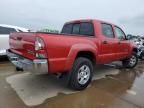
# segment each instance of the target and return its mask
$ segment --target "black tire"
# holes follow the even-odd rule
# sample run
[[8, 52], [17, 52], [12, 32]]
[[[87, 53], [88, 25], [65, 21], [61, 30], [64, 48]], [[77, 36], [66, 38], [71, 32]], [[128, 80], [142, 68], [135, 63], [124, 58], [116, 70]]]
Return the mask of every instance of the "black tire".
[[18, 67], [16, 67], [16, 71], [23, 71], [23, 69]]
[[[70, 76], [69, 83], [68, 83], [70, 88], [74, 89], [75, 90], [82, 90], [86, 88], [87, 88], [87, 87], [91, 81], [92, 80], [93, 72], [93, 66], [92, 62], [88, 59], [87, 58], [79, 57], [79, 59], [78, 57], [74, 63], [73, 67], [70, 73]], [[88, 80], [83, 84], [78, 83], [80, 82], [78, 78], [78, 75], [82, 76], [82, 75], [79, 74], [83, 72], [88, 73], [84, 71], [80, 71], [81, 68], [82, 70], [83, 66], [85, 66], [84, 69], [86, 66], [86, 69], [90, 70], [87, 72], [91, 74], [86, 74], [90, 77], [86, 78]], [[83, 78], [85, 79], [84, 76], [83, 74]]]
[[[126, 59], [122, 61], [123, 67], [128, 68], [133, 68], [137, 65], [138, 61], [138, 57], [136, 52], [133, 52], [130, 58]], [[135, 59], [135, 62], [133, 64], [131, 63], [131, 59]]]

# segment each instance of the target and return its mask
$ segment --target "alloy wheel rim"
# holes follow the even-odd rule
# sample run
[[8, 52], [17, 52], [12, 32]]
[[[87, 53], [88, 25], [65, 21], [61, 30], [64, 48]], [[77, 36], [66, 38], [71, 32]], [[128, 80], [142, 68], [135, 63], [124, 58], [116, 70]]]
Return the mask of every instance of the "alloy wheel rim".
[[130, 59], [130, 66], [134, 66], [136, 63], [136, 57], [134, 56], [133, 55]]
[[90, 70], [89, 66], [85, 65], [84, 65], [80, 67], [78, 71], [78, 78], [77, 76], [78, 80], [78, 83], [82, 85], [86, 84], [88, 81], [90, 77]]

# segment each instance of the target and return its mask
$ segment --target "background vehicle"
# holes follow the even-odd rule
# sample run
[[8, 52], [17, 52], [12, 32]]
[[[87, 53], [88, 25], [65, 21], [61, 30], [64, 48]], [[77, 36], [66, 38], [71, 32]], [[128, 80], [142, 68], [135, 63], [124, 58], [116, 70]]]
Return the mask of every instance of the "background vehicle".
[[136, 43], [138, 51], [137, 56], [138, 54], [139, 59], [144, 60], [144, 41], [142, 39], [138, 39], [135, 43]]
[[95, 20], [75, 20], [77, 21], [72, 21], [65, 24], [62, 30], [61, 34], [54, 34], [37, 32], [35, 33], [12, 33], [10, 36], [10, 48], [7, 52], [7, 54], [12, 63], [16, 65], [16, 67], [35, 73], [40, 73], [59, 74], [66, 75], [67, 80], [70, 87], [77, 90], [81, 90], [87, 87], [91, 81], [93, 75], [94, 65], [97, 64], [102, 64], [109, 63], [115, 61], [122, 61], [124, 67], [129, 68], [134, 68], [137, 63], [137, 50], [135, 46], [129, 41], [127, 41], [125, 34], [122, 29], [117, 26], [103, 21]]
[[138, 50], [137, 54], [139, 58], [139, 59], [144, 60], [144, 39], [143, 38], [139, 36], [135, 36], [129, 35], [129, 40], [133, 42], [134, 44], [135, 42], [135, 46], [136, 45]]
[[139, 45], [138, 48], [138, 57], [142, 60], [144, 60], [144, 43], [143, 45]]
[[8, 25], [0, 24], [0, 56], [5, 55], [6, 55], [6, 50], [9, 49], [9, 34], [12, 32], [28, 32], [29, 30], [25, 28], [14, 26]]

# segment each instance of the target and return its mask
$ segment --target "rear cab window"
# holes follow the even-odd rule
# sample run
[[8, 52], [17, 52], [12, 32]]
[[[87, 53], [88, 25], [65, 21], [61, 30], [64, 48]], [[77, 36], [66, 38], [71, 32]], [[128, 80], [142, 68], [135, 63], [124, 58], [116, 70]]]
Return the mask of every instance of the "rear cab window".
[[71, 34], [72, 30], [73, 24], [65, 24], [63, 28], [61, 33], [66, 34]]
[[94, 36], [94, 27], [92, 22], [79, 22], [81, 23], [76, 23], [68, 24], [64, 25], [64, 26], [61, 33], [66, 34], [71, 34], [79, 36]]
[[88, 22], [85, 22], [81, 23], [80, 33], [81, 35], [94, 36], [94, 27], [92, 23]]
[[80, 23], [75, 23], [77, 24], [73, 24], [72, 34], [79, 34], [80, 30]]

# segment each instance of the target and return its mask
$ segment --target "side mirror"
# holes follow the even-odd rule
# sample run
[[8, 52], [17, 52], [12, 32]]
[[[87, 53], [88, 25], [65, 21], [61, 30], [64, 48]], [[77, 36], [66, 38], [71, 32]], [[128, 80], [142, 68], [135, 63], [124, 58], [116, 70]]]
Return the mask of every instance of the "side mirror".
[[127, 40], [130, 40], [131, 38], [130, 34], [129, 36], [128, 34], [126, 37]]
[[122, 41], [127, 40], [126, 36], [122, 36], [118, 37], [119, 40]]

